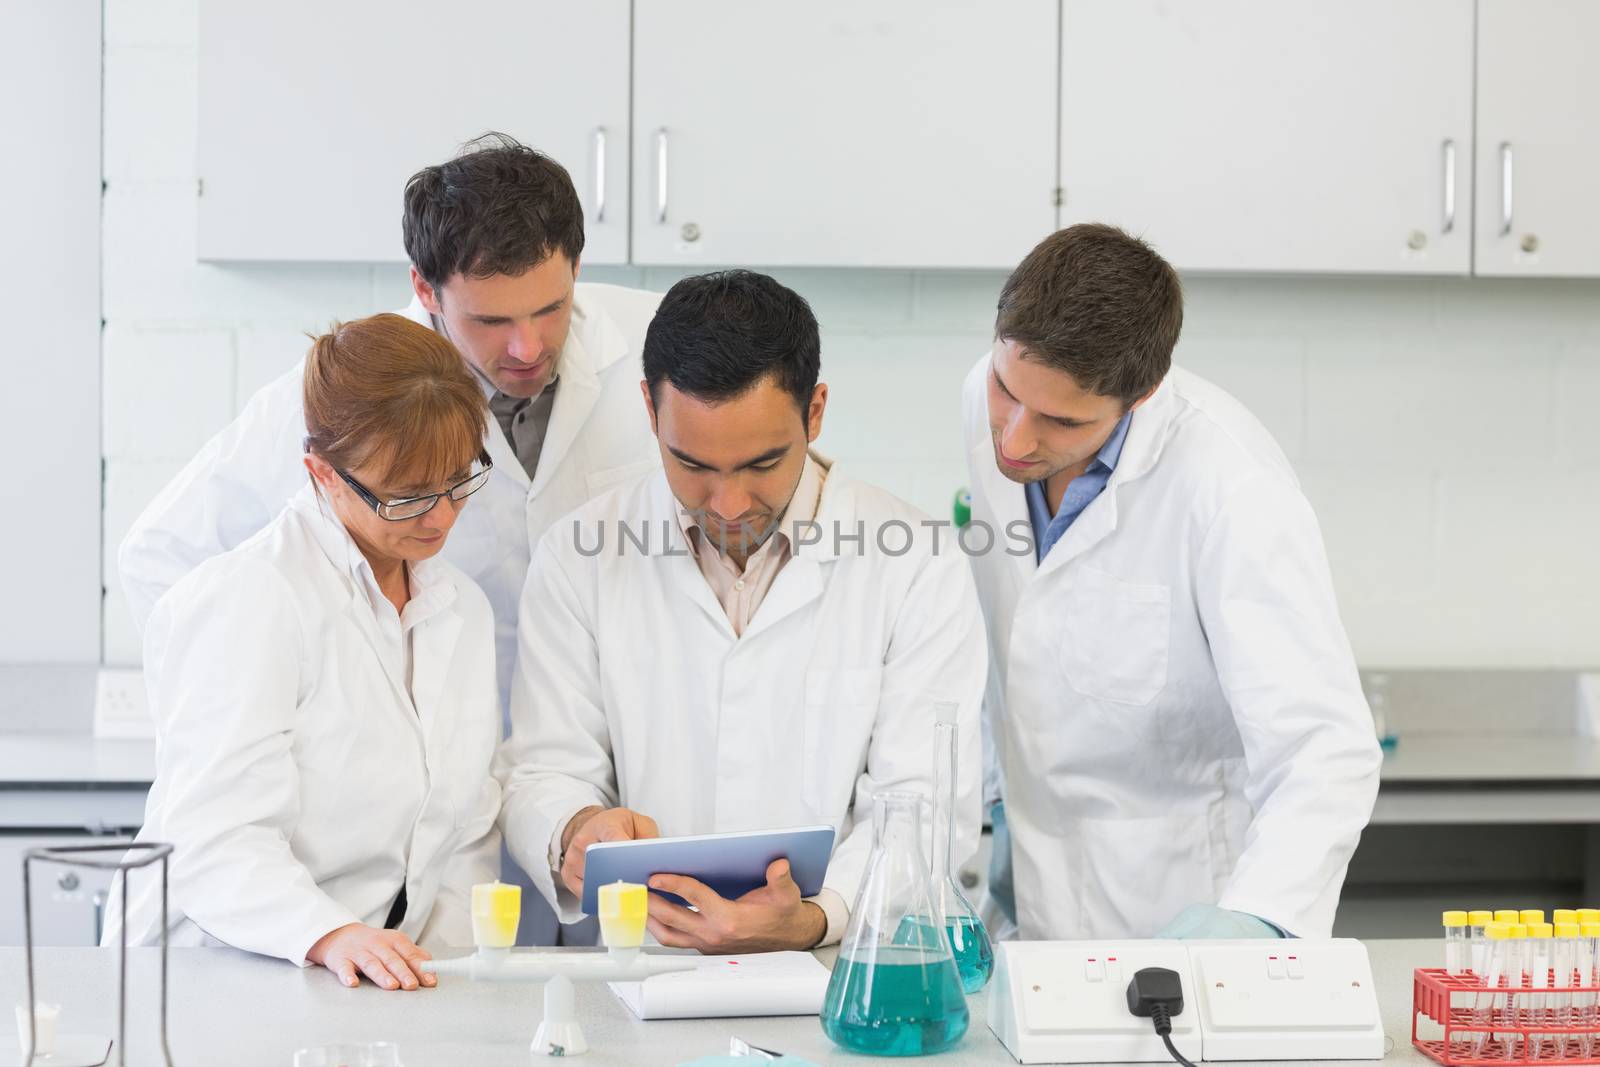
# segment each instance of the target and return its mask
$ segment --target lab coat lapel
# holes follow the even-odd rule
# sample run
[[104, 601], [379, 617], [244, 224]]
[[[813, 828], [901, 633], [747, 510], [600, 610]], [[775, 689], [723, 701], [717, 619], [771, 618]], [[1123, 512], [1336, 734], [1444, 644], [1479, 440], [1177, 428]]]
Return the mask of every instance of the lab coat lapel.
[[[832, 477], [840, 465], [813, 451], [812, 458], [827, 468], [812, 522], [821, 535], [814, 543], [800, 543], [793, 546], [791, 557], [778, 574], [744, 632], [743, 639], [747, 641], [774, 627], [786, 618], [802, 610], [822, 596], [826, 582], [826, 569], [834, 564], [844, 538], [836, 536], [836, 531], [854, 531], [858, 516], [852, 498], [838, 487], [851, 484]], [[877, 531], [867, 531], [869, 539]], [[792, 529], [787, 534], [793, 536], [798, 532]]]
[[423, 736], [432, 740], [436, 728], [442, 725], [438, 712], [462, 627], [462, 619], [457, 611], [445, 609], [417, 625], [412, 632], [412, 693]]
[[373, 608], [354, 571], [360, 564], [356, 557], [360, 553], [338, 519], [328, 512], [314, 490], [307, 488], [290, 503], [302, 514], [313, 537], [333, 567], [333, 579], [339, 583], [343, 612], [349, 617], [368, 643], [382, 673], [405, 708], [412, 703], [402, 678], [396, 675], [397, 665], [393, 663], [379, 632]]
[[628, 351], [627, 341], [608, 316], [591, 317], [586, 308], [579, 305], [574, 310], [572, 323], [559, 365], [560, 380], [556, 391], [550, 423], [531, 486], [531, 494], [536, 497], [542, 493], [571, 451], [582, 428], [589, 418], [601, 394], [600, 373]]
[[1165, 380], [1150, 399], [1134, 411], [1117, 465], [1103, 491], [1072, 524], [1038, 567], [1038, 577], [1042, 578], [1089, 551], [1115, 531], [1118, 525], [1118, 492], [1121, 487], [1147, 474], [1155, 465], [1171, 427], [1174, 405], [1170, 384]]
[[[653, 476], [650, 513], [648, 521], [648, 536], [654, 538], [661, 531], [662, 543], [660, 550], [651, 542], [652, 557], [645, 564], [661, 569], [665, 580], [676, 593], [677, 597], [705, 615], [731, 642], [735, 637], [726, 613], [716, 599], [690, 550], [678, 518], [679, 504], [667, 483], [665, 474], [658, 471]], [[608, 551], [638, 552], [637, 548], [630, 544], [624, 549], [619, 545], [606, 545]], [[618, 516], [619, 524], [637, 521], [631, 517]], [[620, 537], [620, 529], [614, 532]]]
[[820, 598], [823, 591], [822, 562], [802, 554], [790, 559], [778, 574], [743, 634], [743, 641], [752, 640]]

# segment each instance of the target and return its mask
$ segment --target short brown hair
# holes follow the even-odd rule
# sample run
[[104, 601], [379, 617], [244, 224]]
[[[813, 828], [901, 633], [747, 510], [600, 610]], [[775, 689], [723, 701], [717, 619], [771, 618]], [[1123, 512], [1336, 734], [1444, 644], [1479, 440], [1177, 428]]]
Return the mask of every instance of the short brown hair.
[[583, 209], [568, 172], [552, 158], [501, 133], [487, 133], [466, 144], [459, 155], [449, 161], [422, 169], [410, 178], [404, 190], [403, 239], [410, 261], [429, 285], [438, 288], [458, 274], [473, 277], [522, 274], [559, 251], [576, 265], [585, 243]]
[[1167, 375], [1182, 323], [1182, 289], [1176, 272], [1151, 246], [1115, 227], [1102, 224], [1079, 224], [1057, 231], [1038, 244], [1007, 279], [998, 302], [996, 337], [1016, 344], [1037, 361], [1068, 374], [1082, 388], [1097, 395], [1115, 397], [1129, 405], [1152, 391]]
[[305, 361], [303, 400], [307, 434], [306, 447], [340, 470], [374, 464], [388, 489], [440, 484], [467, 467], [481, 453], [487, 424], [487, 403], [481, 388], [454, 346], [434, 331], [400, 315], [387, 313], [333, 326], [328, 333], [315, 338]]

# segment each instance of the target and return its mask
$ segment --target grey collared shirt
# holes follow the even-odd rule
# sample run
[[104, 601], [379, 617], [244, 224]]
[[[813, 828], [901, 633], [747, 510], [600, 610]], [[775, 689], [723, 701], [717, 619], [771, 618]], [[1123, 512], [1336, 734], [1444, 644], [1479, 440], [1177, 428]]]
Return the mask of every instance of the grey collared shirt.
[[549, 426], [558, 379], [552, 379], [538, 396], [531, 398], [511, 397], [496, 389], [489, 397], [490, 409], [529, 479], [533, 479]]

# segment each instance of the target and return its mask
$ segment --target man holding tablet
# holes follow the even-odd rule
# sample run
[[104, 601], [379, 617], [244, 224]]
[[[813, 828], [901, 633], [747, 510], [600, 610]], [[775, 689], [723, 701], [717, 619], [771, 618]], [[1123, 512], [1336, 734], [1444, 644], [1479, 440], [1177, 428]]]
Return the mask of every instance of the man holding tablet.
[[766, 275], [734, 271], [684, 279], [666, 295], [645, 337], [643, 392], [665, 469], [605, 494], [555, 525], [537, 545], [522, 599], [511, 735], [502, 750], [507, 793], [501, 820], [511, 849], [566, 922], [578, 918], [587, 846], [601, 842], [828, 824], [838, 840], [820, 893], [803, 900], [784, 859], [768, 866], [766, 885], [730, 901], [686, 874], [654, 876], [651, 887], [686, 899], [693, 909], [651, 896], [649, 930], [662, 944], [724, 953], [806, 948], [839, 940], [870, 852], [873, 794], [887, 789], [931, 793], [936, 702], [955, 703], [960, 749], [956, 857], [972, 854], [979, 826], [978, 712], [988, 662], [971, 571], [954, 538], [897, 498], [856, 480], [808, 447], [819, 435], [828, 392], [818, 381], [820, 345], [816, 321], [804, 300]]

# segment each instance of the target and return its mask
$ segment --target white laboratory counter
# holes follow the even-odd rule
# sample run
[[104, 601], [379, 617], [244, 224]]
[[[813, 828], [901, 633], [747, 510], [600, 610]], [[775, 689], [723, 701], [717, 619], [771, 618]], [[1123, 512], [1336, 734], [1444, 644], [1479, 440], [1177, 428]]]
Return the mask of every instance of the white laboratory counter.
[[[528, 1067], [527, 1047], [542, 1013], [542, 987], [442, 980], [439, 988], [408, 993], [381, 991], [367, 984], [349, 991], [322, 968], [300, 970], [286, 963], [225, 949], [182, 949], [172, 951], [169, 1030], [174, 1063], [179, 1066], [226, 1063], [236, 1067], [289, 1067], [295, 1049], [324, 1042], [389, 1040], [399, 1044], [406, 1067]], [[758, 1046], [828, 1064], [874, 1062], [831, 1045], [814, 1017], [639, 1022], [603, 985], [578, 985], [578, 1014], [593, 1049], [581, 1062], [594, 1065], [675, 1065], [727, 1050], [730, 1035]], [[63, 1004], [64, 1032], [109, 1031], [115, 1026], [116, 950], [57, 948], [39, 952], [36, 977], [40, 998]], [[1431, 1063], [1410, 1045], [1412, 968], [1435, 965], [1441, 950], [1438, 940], [1369, 942], [1385, 1029], [1393, 1044], [1385, 1062], [1415, 1067]], [[129, 1062], [155, 1063], [159, 949], [130, 950]], [[953, 1067], [1006, 1064], [1015, 1062], [986, 1026], [985, 992], [968, 999], [973, 1016], [968, 1034], [956, 1049], [927, 1060]], [[24, 999], [22, 950], [0, 947], [0, 1007]]]
[[1402, 737], [1395, 750], [1386, 754], [1380, 776], [1380, 790], [1371, 821], [1375, 824], [1449, 824], [1594, 823], [1600, 820], [1595, 800], [1600, 792], [1600, 740], [1568, 734], [1479, 734], [1470, 736], [1435, 734]]
[[155, 746], [153, 741], [101, 740], [85, 733], [0, 733], [0, 829], [67, 829], [97, 832], [136, 828], [142, 823], [145, 797], [155, 772]]

